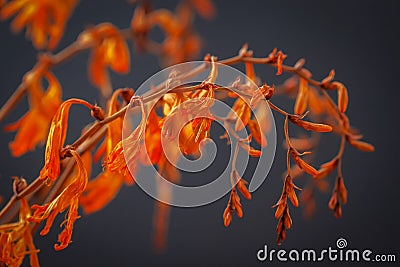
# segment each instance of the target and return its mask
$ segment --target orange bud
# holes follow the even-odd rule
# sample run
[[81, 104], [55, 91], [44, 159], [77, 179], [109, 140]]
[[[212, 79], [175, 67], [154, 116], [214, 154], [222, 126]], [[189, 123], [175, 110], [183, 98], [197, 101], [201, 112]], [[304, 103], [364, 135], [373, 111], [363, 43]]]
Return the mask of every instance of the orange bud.
[[375, 150], [374, 146], [366, 142], [357, 140], [351, 138], [347, 138], [347, 141], [354, 147], [362, 151], [367, 152], [373, 152]]
[[229, 206], [230, 205], [228, 205], [225, 210], [223, 214], [224, 226], [227, 227], [230, 225], [232, 219], [232, 215], [231, 210]]
[[288, 196], [290, 200], [293, 205], [293, 206], [298, 207], [299, 204], [297, 196], [294, 190], [290, 190], [292, 191], [288, 194]]
[[243, 214], [242, 206], [240, 202], [240, 199], [236, 191], [237, 190], [232, 190], [231, 197], [231, 204], [236, 212], [238, 217], [241, 218], [242, 218]]
[[343, 113], [346, 111], [348, 104], [348, 93], [346, 88], [343, 84], [338, 82], [334, 82], [335, 87], [337, 88], [338, 98], [338, 107], [339, 111]]
[[334, 216], [339, 219], [342, 217], [342, 208], [340, 204], [336, 205], [334, 212]]
[[341, 177], [339, 177], [337, 183], [337, 190], [339, 195], [340, 201], [344, 204], [348, 203], [347, 202], [347, 190], [344, 184], [343, 178]]
[[291, 116], [289, 116], [289, 118], [291, 121], [291, 122], [304, 129], [309, 131], [322, 132], [330, 132], [333, 130], [332, 126], [326, 124], [314, 123], [302, 120], [298, 118]]
[[294, 109], [294, 113], [297, 114], [301, 114], [305, 112], [307, 108], [308, 96], [308, 83], [306, 79], [301, 78], [300, 80], [299, 89], [296, 100]]
[[249, 200], [251, 199], [251, 195], [247, 188], [245, 184], [247, 184], [247, 182], [242, 179], [241, 178], [237, 184], [237, 187], [238, 189], [245, 198]]
[[318, 173], [318, 171], [313, 167], [300, 158], [300, 157], [292, 148], [291, 151], [291, 155], [294, 160], [299, 167], [309, 174], [313, 176], [316, 176]]
[[336, 194], [334, 193], [331, 198], [328, 205], [331, 210], [334, 210], [338, 203]]
[[283, 217], [282, 220], [283, 218], [283, 223], [286, 229], [290, 229], [292, 224], [292, 220], [288, 210], [288, 208], [286, 208], [286, 212], [285, 212]]
[[272, 208], [277, 207], [275, 214], [275, 218], [280, 218], [282, 215], [287, 205], [286, 196], [287, 195], [282, 195], [278, 202]]

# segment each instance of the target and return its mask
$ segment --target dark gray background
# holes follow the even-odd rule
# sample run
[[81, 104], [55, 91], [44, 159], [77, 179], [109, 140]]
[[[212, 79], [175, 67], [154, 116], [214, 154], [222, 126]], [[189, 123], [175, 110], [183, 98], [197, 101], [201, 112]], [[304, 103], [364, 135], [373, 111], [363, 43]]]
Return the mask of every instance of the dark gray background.
[[[248, 42], [256, 55], [263, 56], [276, 46], [289, 55], [286, 62], [291, 64], [301, 57], [307, 58], [307, 65], [317, 79], [324, 78], [331, 68], [336, 69], [337, 79], [343, 81], [349, 89], [350, 102], [348, 113], [353, 124], [365, 134], [365, 139], [375, 144], [376, 152], [372, 154], [362, 153], [351, 148], [346, 149], [343, 169], [350, 200], [343, 210], [344, 218], [336, 220], [326, 206], [330, 195], [318, 195], [317, 213], [311, 221], [303, 219], [301, 208], [291, 210], [294, 223], [282, 248], [313, 248], [320, 249], [335, 245], [337, 238], [345, 237], [351, 248], [368, 248], [377, 253], [395, 253], [399, 260], [398, 195], [399, 186], [398, 163], [399, 158], [398, 117], [399, 25], [396, 1], [248, 1], [217, 1], [218, 17], [211, 21], [196, 20], [195, 26], [204, 39], [203, 54], [209, 52], [222, 58], [235, 55], [244, 42]], [[275, 249], [275, 227], [277, 222], [272, 207], [281, 192], [281, 175], [284, 169], [284, 152], [279, 146], [273, 169], [262, 187], [254, 193], [251, 202], [243, 200], [245, 216], [240, 220], [235, 218], [228, 229], [224, 229], [221, 216], [227, 201], [227, 197], [205, 207], [189, 209], [176, 208], [172, 210], [167, 251], [162, 254], [154, 253], [151, 241], [153, 200], [137, 187], [123, 188], [118, 197], [108, 207], [97, 213], [77, 220], [73, 235], [73, 242], [65, 251], [55, 252], [53, 246], [59, 230], [56, 223], [48, 237], [36, 236], [36, 246], [41, 249], [40, 258], [42, 266], [164, 266], [168, 265], [183, 266], [254, 266], [279, 265], [283, 263], [259, 263], [255, 253], [265, 244]], [[36, 52], [23, 36], [10, 34], [8, 22], [0, 24], [0, 103], [4, 103], [20, 82], [23, 74], [35, 63]], [[82, 1], [69, 22], [67, 31], [59, 47], [68, 45], [86, 25], [112, 20], [118, 27], [127, 27], [133, 10], [125, 1]], [[11, 158], [7, 147], [14, 134], [5, 133], [0, 140], [0, 192], [6, 199], [10, 193], [10, 175], [21, 175], [29, 179], [36, 177], [42, 165], [43, 147], [18, 159]], [[64, 88], [64, 98], [80, 96], [92, 102], [99, 95], [86, 80], [86, 62], [88, 53], [84, 53], [54, 70]], [[128, 86], [135, 88], [159, 69], [155, 57], [135, 54], [132, 61], [132, 73], [125, 76], [113, 75], [115, 87]], [[71, 119], [76, 127], [70, 131], [69, 141], [75, 139], [84, 123], [90, 120], [89, 116], [78, 116], [82, 110], [72, 109]], [[323, 140], [318, 158], [323, 161], [334, 155], [339, 140], [335, 139]], [[268, 83], [283, 81], [274, 76], [274, 71], [268, 67], [260, 67], [257, 74]], [[7, 118], [8, 122], [15, 121], [25, 110], [21, 103], [17, 110]], [[157, 1], [154, 6], [172, 7], [176, 1]], [[282, 120], [277, 118], [278, 138], [282, 139]]]

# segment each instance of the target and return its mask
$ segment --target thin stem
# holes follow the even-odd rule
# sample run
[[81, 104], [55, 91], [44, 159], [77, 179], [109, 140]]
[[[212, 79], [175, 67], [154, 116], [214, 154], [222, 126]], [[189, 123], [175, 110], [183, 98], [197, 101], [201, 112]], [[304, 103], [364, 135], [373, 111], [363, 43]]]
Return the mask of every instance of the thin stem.
[[338, 176], [343, 177], [342, 172], [342, 160], [345, 147], [346, 142], [346, 138], [345, 135], [342, 135], [340, 147], [337, 157], [338, 157], [338, 167], [337, 165]]
[[275, 105], [269, 100], [267, 102], [270, 107], [281, 114], [287, 117], [287, 116], [291, 115], [289, 113], [283, 110]]

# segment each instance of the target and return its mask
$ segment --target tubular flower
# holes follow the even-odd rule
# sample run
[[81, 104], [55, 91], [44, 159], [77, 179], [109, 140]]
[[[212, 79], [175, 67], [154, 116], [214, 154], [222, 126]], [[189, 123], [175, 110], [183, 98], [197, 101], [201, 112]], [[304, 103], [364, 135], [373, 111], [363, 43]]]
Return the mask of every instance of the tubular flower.
[[41, 223], [43, 220], [47, 220], [44, 229], [39, 233], [42, 235], [46, 235], [49, 231], [57, 214], [62, 212], [68, 208], [65, 221], [60, 225], [64, 225], [63, 231], [59, 234], [58, 239], [59, 244], [55, 244], [54, 247], [57, 250], [61, 250], [67, 247], [71, 241], [72, 232], [75, 221], [79, 218], [78, 211], [79, 198], [86, 187], [88, 180], [87, 172], [81, 158], [77, 152], [72, 149], [70, 152], [75, 160], [78, 168], [75, 178], [53, 201], [42, 206], [37, 205], [33, 205], [34, 213], [29, 219], [29, 221]]
[[[86, 189], [80, 198], [80, 203], [85, 213], [90, 213], [98, 211], [108, 204], [117, 194], [124, 182], [127, 184], [133, 184], [133, 179], [129, 171], [125, 175], [118, 172], [112, 172], [106, 166], [105, 170], [94, 179], [89, 182]], [[123, 117], [119, 117], [108, 124], [108, 132], [105, 140], [106, 154], [110, 154], [115, 146], [121, 141], [122, 133]], [[110, 116], [118, 111], [119, 104], [117, 100], [118, 95], [124, 92], [122, 89], [115, 91], [109, 103], [108, 110], [108, 115]]]
[[141, 98], [138, 98], [134, 101], [137, 101], [141, 109], [141, 122], [133, 132], [126, 138], [120, 141], [114, 146], [112, 150], [108, 155], [106, 160], [104, 164], [107, 169], [112, 172], [116, 172], [120, 173], [126, 177], [129, 177], [130, 174], [128, 168], [128, 164], [131, 166], [136, 165], [136, 159], [138, 158], [143, 139], [146, 126], [146, 113], [145, 109], [144, 104]]
[[30, 102], [31, 108], [23, 117], [16, 122], [6, 126], [5, 131], [18, 131], [14, 141], [9, 144], [11, 154], [15, 157], [21, 156], [27, 152], [32, 150], [39, 144], [44, 142], [47, 135], [51, 120], [61, 103], [61, 87], [57, 79], [49, 71], [45, 75], [49, 85], [45, 93], [40, 86], [40, 80], [36, 79], [31, 85], [29, 89], [30, 95]]
[[94, 46], [92, 50], [88, 68], [89, 76], [91, 82], [100, 89], [103, 96], [107, 96], [111, 94], [112, 89], [107, 71], [108, 66], [117, 73], [124, 74], [129, 72], [130, 68], [130, 55], [129, 50], [124, 38], [116, 27], [109, 23], [102, 23], [93, 28], [86, 31], [80, 35], [79, 40], [82, 42], [93, 42]]
[[25, 26], [27, 30], [27, 34], [32, 40], [34, 46], [38, 49], [46, 48], [50, 50], [54, 49], [59, 42], [65, 29], [66, 23], [78, 1], [76, 0], [13, 0], [5, 4], [0, 13], [1, 19], [5, 20], [15, 15], [15, 18], [10, 26], [14, 32], [20, 32]]
[[68, 125], [68, 121], [69, 111], [72, 104], [81, 104], [93, 110], [96, 108], [87, 102], [79, 99], [69, 99], [61, 104], [52, 120], [48, 136], [45, 153], [45, 163], [40, 173], [40, 178], [43, 179], [49, 178], [52, 182], [59, 176], [60, 172], [60, 153], [63, 145], [65, 141]]
[[19, 220], [17, 223], [13, 223], [0, 225], [0, 262], [2, 262], [8, 266], [15, 266], [17, 267], [21, 265], [26, 254], [30, 254], [30, 265], [33, 267], [39, 267], [39, 263], [37, 254], [38, 252], [33, 242], [30, 225], [28, 219], [31, 214], [30, 209], [28, 203], [24, 197], [20, 201], [20, 211]]

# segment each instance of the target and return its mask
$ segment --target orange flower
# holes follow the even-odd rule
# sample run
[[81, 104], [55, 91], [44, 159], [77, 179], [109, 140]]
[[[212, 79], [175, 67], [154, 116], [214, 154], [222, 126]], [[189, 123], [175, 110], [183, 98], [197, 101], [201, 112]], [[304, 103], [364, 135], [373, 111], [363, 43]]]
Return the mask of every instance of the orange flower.
[[106, 160], [104, 164], [107, 169], [112, 172], [118, 172], [125, 176], [130, 175], [127, 164], [136, 164], [135, 160], [136, 160], [139, 154], [140, 150], [142, 144], [141, 143], [143, 139], [146, 126], [146, 113], [145, 109], [144, 104], [141, 98], [137, 97], [136, 101], [139, 105], [141, 109], [141, 122], [133, 132], [126, 138], [120, 141], [113, 147], [111, 152], [108, 155]]
[[94, 110], [98, 107], [92, 105], [85, 101], [78, 99], [69, 99], [61, 104], [52, 120], [48, 136], [45, 153], [45, 163], [40, 173], [40, 178], [43, 179], [49, 178], [52, 182], [59, 176], [60, 172], [60, 153], [65, 141], [68, 126], [68, 122], [69, 110], [72, 104], [81, 104], [87, 107], [92, 110]]
[[44, 142], [47, 135], [51, 120], [61, 103], [61, 88], [59, 83], [52, 73], [48, 72], [44, 75], [49, 85], [45, 93], [41, 87], [40, 79], [34, 79], [28, 89], [30, 93], [30, 110], [20, 119], [16, 122], [5, 127], [6, 131], [18, 131], [14, 141], [10, 143], [10, 149], [13, 156], [17, 157], [22, 155], [29, 151], [33, 150], [37, 145]]
[[190, 6], [183, 4], [178, 6], [176, 14], [174, 14], [168, 10], [164, 9], [156, 10], [148, 14], [147, 22], [149, 27], [159, 26], [166, 36], [162, 44], [162, 54], [165, 66], [183, 62], [197, 55], [200, 50], [200, 39], [197, 34], [193, 32], [191, 28], [193, 13]]
[[[106, 167], [105, 170], [94, 179], [89, 182], [84, 192], [80, 198], [80, 203], [85, 213], [90, 213], [95, 212], [105, 207], [116, 195], [124, 182], [127, 184], [133, 184], [133, 179], [129, 171], [125, 174], [111, 171]], [[122, 133], [123, 117], [119, 117], [108, 124], [107, 136], [105, 140], [106, 155], [110, 154], [115, 146], [121, 141]], [[119, 103], [117, 100], [117, 96], [127, 91], [120, 89], [115, 91], [108, 105], [108, 115], [110, 116], [118, 111]]]
[[71, 241], [72, 232], [75, 220], [79, 218], [78, 211], [78, 203], [79, 198], [86, 187], [88, 180], [87, 172], [81, 158], [77, 152], [73, 150], [70, 151], [77, 164], [78, 171], [74, 180], [51, 202], [41, 206], [37, 205], [33, 205], [32, 207], [35, 211], [33, 215], [29, 219], [29, 221], [40, 223], [44, 220], [47, 220], [44, 229], [39, 233], [42, 235], [46, 235], [49, 231], [57, 214], [62, 212], [68, 208], [65, 221], [61, 225], [65, 227], [58, 237], [58, 242], [61, 244], [55, 244], [54, 247], [57, 250], [61, 250], [67, 247]]
[[[39, 263], [37, 254], [38, 252], [33, 242], [30, 225], [28, 218], [32, 215], [26, 198], [21, 198], [20, 203], [19, 222], [0, 225], [0, 261], [8, 266], [20, 266], [22, 263], [25, 255], [30, 254], [30, 265], [33, 267], [39, 267]], [[20, 178], [15, 178], [14, 185], [14, 192], [17, 193], [21, 191], [27, 186], [26, 181]]]
[[11, 25], [13, 32], [20, 32], [25, 26], [27, 29], [27, 34], [32, 40], [34, 46], [38, 49], [46, 48], [51, 50], [55, 48], [59, 42], [63, 34], [67, 21], [78, 2], [77, 0], [12, 0], [1, 9], [0, 16], [4, 20], [16, 15]]
[[80, 35], [79, 40], [84, 43], [89, 42], [93, 42], [94, 44], [91, 54], [88, 67], [89, 77], [92, 83], [101, 90], [103, 96], [108, 96], [112, 90], [107, 71], [108, 66], [117, 73], [124, 74], [129, 72], [130, 68], [130, 55], [129, 50], [124, 38], [116, 27], [109, 23], [102, 23], [93, 28], [87, 30]]

